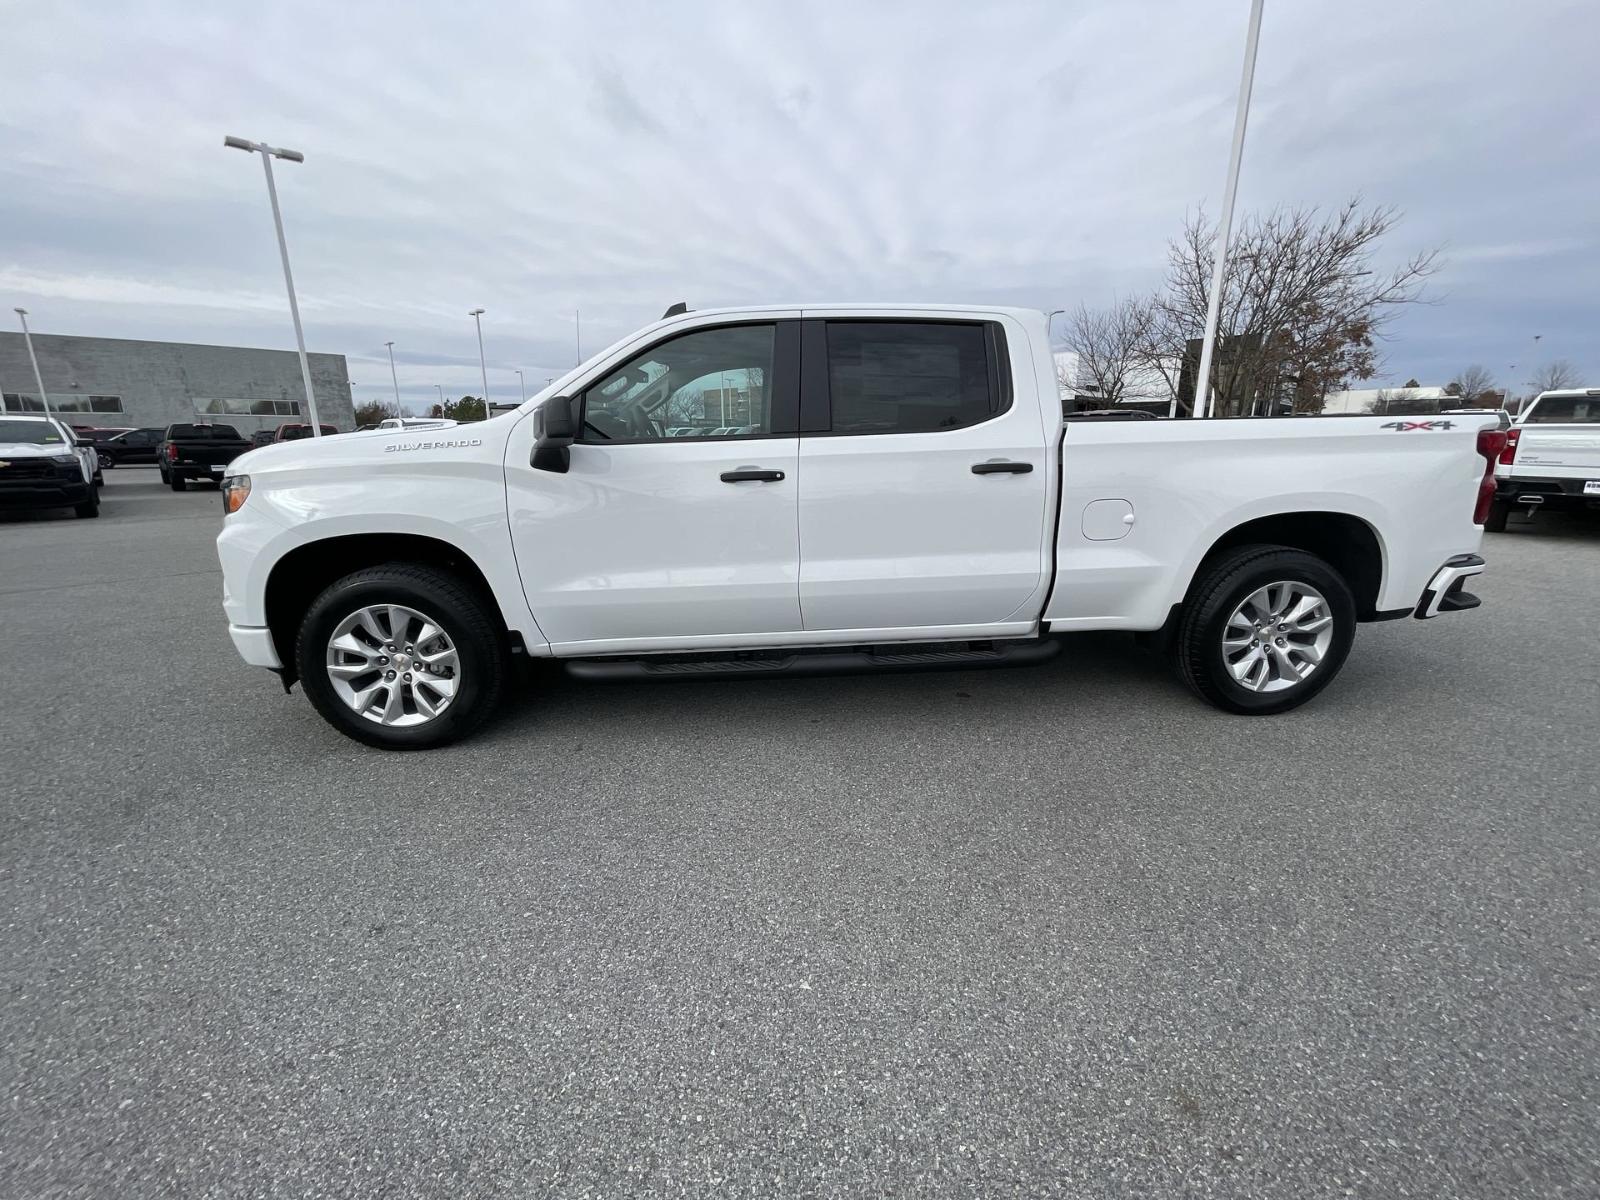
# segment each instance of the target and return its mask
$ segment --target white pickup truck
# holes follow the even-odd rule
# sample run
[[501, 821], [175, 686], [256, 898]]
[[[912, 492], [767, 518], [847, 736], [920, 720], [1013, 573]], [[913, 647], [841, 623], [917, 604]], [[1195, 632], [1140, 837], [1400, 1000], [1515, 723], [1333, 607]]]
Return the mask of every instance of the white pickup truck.
[[246, 661], [300, 681], [318, 712], [347, 735], [378, 746], [415, 749], [463, 736], [491, 714], [516, 655], [553, 657], [584, 678], [669, 679], [1033, 663], [1060, 651], [1064, 631], [1121, 630], [1149, 633], [1203, 698], [1232, 713], [1277, 713], [1304, 703], [1332, 680], [1351, 649], [1357, 622], [1437, 614], [1478, 604], [1461, 585], [1484, 568], [1478, 551], [1504, 437], [1494, 417], [1063, 421], [1044, 315], [1016, 308], [843, 305], [679, 312], [613, 345], [511, 413], [443, 430], [364, 433], [264, 447], [234, 460], [224, 484], [225, 520], [218, 542], [231, 638]]
[[1496, 466], [1497, 493], [1486, 522], [1487, 530], [1504, 531], [1510, 510], [1521, 505], [1530, 516], [1541, 509], [1600, 508], [1600, 388], [1545, 391], [1524, 407], [1509, 431], [1507, 442]]

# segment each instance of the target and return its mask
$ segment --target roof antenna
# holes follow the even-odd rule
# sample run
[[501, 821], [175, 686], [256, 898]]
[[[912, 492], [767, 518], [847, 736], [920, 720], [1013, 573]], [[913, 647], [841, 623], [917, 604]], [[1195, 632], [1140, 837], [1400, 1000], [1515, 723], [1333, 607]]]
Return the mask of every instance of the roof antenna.
[[680, 301], [670, 306], [663, 315], [663, 319], [685, 314], [688, 310], [686, 302]]

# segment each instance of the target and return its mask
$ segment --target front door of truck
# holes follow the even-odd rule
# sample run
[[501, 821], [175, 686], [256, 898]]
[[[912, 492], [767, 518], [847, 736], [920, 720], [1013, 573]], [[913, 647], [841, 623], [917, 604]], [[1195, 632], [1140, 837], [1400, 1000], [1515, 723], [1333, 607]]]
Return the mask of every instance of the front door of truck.
[[[870, 630], [978, 627], [1033, 620], [1048, 586], [1050, 462], [1028, 355], [1010, 356], [1004, 322], [915, 320], [807, 319], [803, 324], [801, 425], [800, 603], [806, 630]], [[1013, 387], [1013, 369], [1029, 373]]]
[[765, 320], [704, 327], [667, 337], [598, 378], [581, 393], [582, 428], [565, 473], [545, 472], [512, 458], [506, 462], [512, 541], [530, 608], [544, 635], [561, 655], [710, 647], [753, 635], [794, 633], [802, 628], [798, 600], [798, 322]]

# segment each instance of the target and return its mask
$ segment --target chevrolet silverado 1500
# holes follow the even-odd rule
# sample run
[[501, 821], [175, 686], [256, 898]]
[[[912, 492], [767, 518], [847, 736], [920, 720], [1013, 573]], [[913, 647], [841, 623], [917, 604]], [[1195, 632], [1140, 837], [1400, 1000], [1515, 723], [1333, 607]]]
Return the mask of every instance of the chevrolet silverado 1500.
[[1522, 506], [1530, 517], [1542, 509], [1567, 510], [1600, 508], [1600, 388], [1546, 391], [1524, 406], [1508, 433], [1507, 442], [1496, 467], [1497, 491], [1485, 528], [1496, 532], [1505, 530], [1508, 513], [1516, 506]]
[[602, 352], [511, 413], [451, 428], [368, 432], [256, 449], [230, 464], [219, 545], [230, 634], [245, 660], [301, 683], [320, 714], [351, 737], [395, 749], [435, 745], [467, 734], [494, 710], [515, 655], [553, 657], [584, 678], [666, 678], [1025, 664], [1058, 652], [1064, 631], [1123, 630], [1148, 633], [1199, 696], [1232, 713], [1274, 714], [1304, 703], [1335, 678], [1363, 621], [1432, 616], [1478, 604], [1462, 584], [1484, 568], [1478, 551], [1505, 436], [1494, 417], [1063, 421], [1043, 314], [988, 307], [808, 306], [673, 314]]

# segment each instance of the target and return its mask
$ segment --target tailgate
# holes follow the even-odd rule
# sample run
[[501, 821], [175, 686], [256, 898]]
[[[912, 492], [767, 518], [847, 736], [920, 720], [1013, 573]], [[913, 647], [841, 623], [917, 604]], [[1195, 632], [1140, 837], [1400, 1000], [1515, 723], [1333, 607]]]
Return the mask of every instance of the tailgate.
[[177, 461], [186, 465], [225, 465], [244, 453], [249, 447], [242, 443], [223, 443], [211, 441], [203, 442], [185, 442], [175, 443], [178, 457]]
[[1511, 478], [1578, 478], [1600, 480], [1600, 424], [1584, 425], [1551, 425], [1527, 424], [1520, 427], [1518, 445], [1510, 472]]

